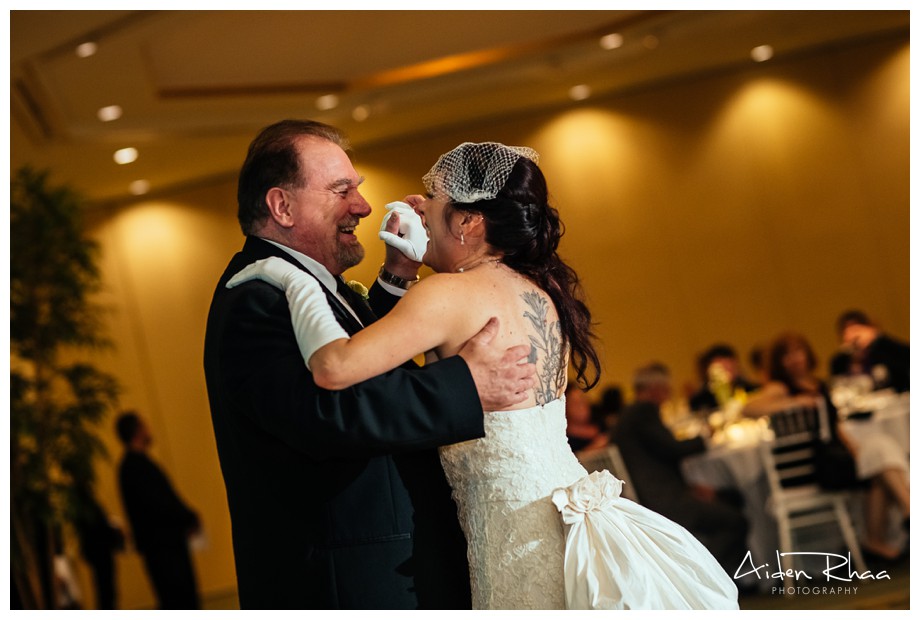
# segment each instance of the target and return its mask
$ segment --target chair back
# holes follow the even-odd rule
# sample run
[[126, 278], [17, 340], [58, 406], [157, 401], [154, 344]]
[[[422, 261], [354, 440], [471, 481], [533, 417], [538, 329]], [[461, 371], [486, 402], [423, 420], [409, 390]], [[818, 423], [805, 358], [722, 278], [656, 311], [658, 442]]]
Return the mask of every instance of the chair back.
[[611, 443], [601, 449], [582, 451], [576, 455], [582, 465], [588, 472], [601, 471], [605, 469], [624, 482], [621, 496], [639, 503], [639, 499], [619, 449], [616, 445]]
[[761, 452], [771, 489], [776, 491], [816, 484], [816, 471], [817, 443], [831, 438], [826, 406], [823, 399], [819, 399], [817, 407], [798, 407], [775, 413], [770, 418], [770, 426], [774, 434], [774, 441], [761, 444]]
[[[761, 443], [760, 452], [770, 487], [770, 497], [767, 507], [776, 517], [779, 539], [778, 549], [787, 554], [801, 550], [801, 542], [796, 542], [793, 531], [832, 523], [836, 523], [858, 573], [866, 570], [857, 535], [849, 513], [845, 494], [825, 491], [817, 482], [817, 460], [819, 456], [819, 445], [831, 438], [827, 405], [821, 398], [816, 407], [809, 409], [798, 408], [773, 414], [770, 421], [775, 437], [774, 441]], [[787, 594], [793, 591], [793, 571], [784, 569], [780, 559], [780, 569]], [[793, 554], [788, 563], [794, 568], [797, 558]]]

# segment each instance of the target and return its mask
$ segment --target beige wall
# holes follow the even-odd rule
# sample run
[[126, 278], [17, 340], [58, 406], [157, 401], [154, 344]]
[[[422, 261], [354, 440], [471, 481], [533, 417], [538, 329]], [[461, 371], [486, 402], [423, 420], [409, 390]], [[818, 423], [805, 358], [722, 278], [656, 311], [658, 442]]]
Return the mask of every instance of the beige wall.
[[[348, 275], [370, 284], [384, 254], [375, 234], [385, 202], [421, 190], [419, 179], [439, 154], [462, 141], [494, 140], [537, 148], [553, 197], [567, 227], [560, 252], [581, 275], [597, 322], [604, 363], [603, 383], [628, 383], [633, 368], [655, 358], [672, 366], [677, 384], [693, 381], [693, 357], [713, 341], [731, 342], [742, 355], [787, 327], [802, 331], [813, 342], [824, 366], [834, 347], [833, 321], [839, 312], [851, 306], [865, 309], [897, 337], [909, 338], [909, 48], [907, 39], [873, 44], [684, 81], [530, 117], [463, 127], [357, 151], [357, 169], [368, 178], [364, 194], [377, 209], [359, 230], [369, 256]], [[202, 370], [202, 347], [206, 315], [214, 282], [242, 240], [235, 221], [235, 183], [228, 182], [158, 200], [143, 200], [95, 217], [94, 233], [103, 245], [106, 301], [114, 307], [110, 331], [119, 348], [102, 361], [124, 381], [123, 406], [136, 408], [150, 420], [157, 441], [155, 452], [182, 495], [201, 512], [211, 543], [195, 557], [204, 594], [218, 596], [234, 588], [229, 520], [211, 427]], [[126, 607], [150, 606], [153, 600], [136, 556], [128, 553], [119, 562], [122, 604]], [[102, 499], [113, 512], [120, 513], [112, 465], [101, 466]]]

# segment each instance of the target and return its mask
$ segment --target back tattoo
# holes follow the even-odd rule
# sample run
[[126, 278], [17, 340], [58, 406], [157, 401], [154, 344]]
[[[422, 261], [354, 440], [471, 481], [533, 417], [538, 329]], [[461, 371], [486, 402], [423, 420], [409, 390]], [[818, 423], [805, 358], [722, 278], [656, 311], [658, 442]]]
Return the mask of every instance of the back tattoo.
[[547, 319], [549, 303], [543, 296], [536, 292], [523, 292], [522, 297], [530, 310], [524, 312], [524, 317], [529, 319], [537, 335], [530, 335], [531, 349], [528, 362], [536, 364], [542, 356], [542, 362], [537, 371], [538, 383], [534, 390], [536, 403], [542, 405], [554, 400], [565, 384], [566, 378], [566, 368], [563, 363], [564, 356], [562, 336], [559, 320], [549, 323]]

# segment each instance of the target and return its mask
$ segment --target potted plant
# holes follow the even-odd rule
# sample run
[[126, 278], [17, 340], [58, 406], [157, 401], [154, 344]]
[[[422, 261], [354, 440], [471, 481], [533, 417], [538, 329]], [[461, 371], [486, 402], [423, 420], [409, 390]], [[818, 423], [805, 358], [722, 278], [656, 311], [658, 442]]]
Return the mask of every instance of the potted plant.
[[106, 454], [95, 427], [116, 405], [118, 386], [115, 378], [79, 358], [82, 352], [108, 344], [101, 335], [102, 308], [91, 299], [101, 286], [97, 263], [98, 245], [86, 236], [82, 221], [84, 201], [67, 186], [51, 186], [47, 173], [25, 168], [16, 171], [11, 181], [10, 274], [10, 310], [11, 548], [12, 594], [24, 608], [55, 608], [62, 605], [55, 588], [53, 557], [63, 548], [64, 538], [88, 511], [86, 489], [92, 489], [95, 457]]

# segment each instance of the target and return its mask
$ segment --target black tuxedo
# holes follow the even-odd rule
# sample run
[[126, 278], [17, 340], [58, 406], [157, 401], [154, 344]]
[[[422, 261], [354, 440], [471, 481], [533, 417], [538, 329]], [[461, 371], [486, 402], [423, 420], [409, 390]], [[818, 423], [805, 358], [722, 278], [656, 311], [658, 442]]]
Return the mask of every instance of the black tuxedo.
[[[250, 262], [277, 255], [301, 267], [291, 256], [270, 243], [251, 237], [231, 262], [217, 285], [208, 320], [204, 361], [214, 429], [231, 515], [240, 603], [242, 608], [470, 608], [466, 546], [435, 447], [483, 436], [483, 413], [469, 369], [457, 356], [422, 368], [411, 363], [342, 391], [329, 391], [316, 387], [296, 343], [285, 293], [259, 280], [226, 290], [225, 282]], [[362, 327], [328, 290], [328, 299], [342, 327], [353, 334]], [[385, 310], [396, 302], [377, 285], [371, 291], [372, 304]]]

